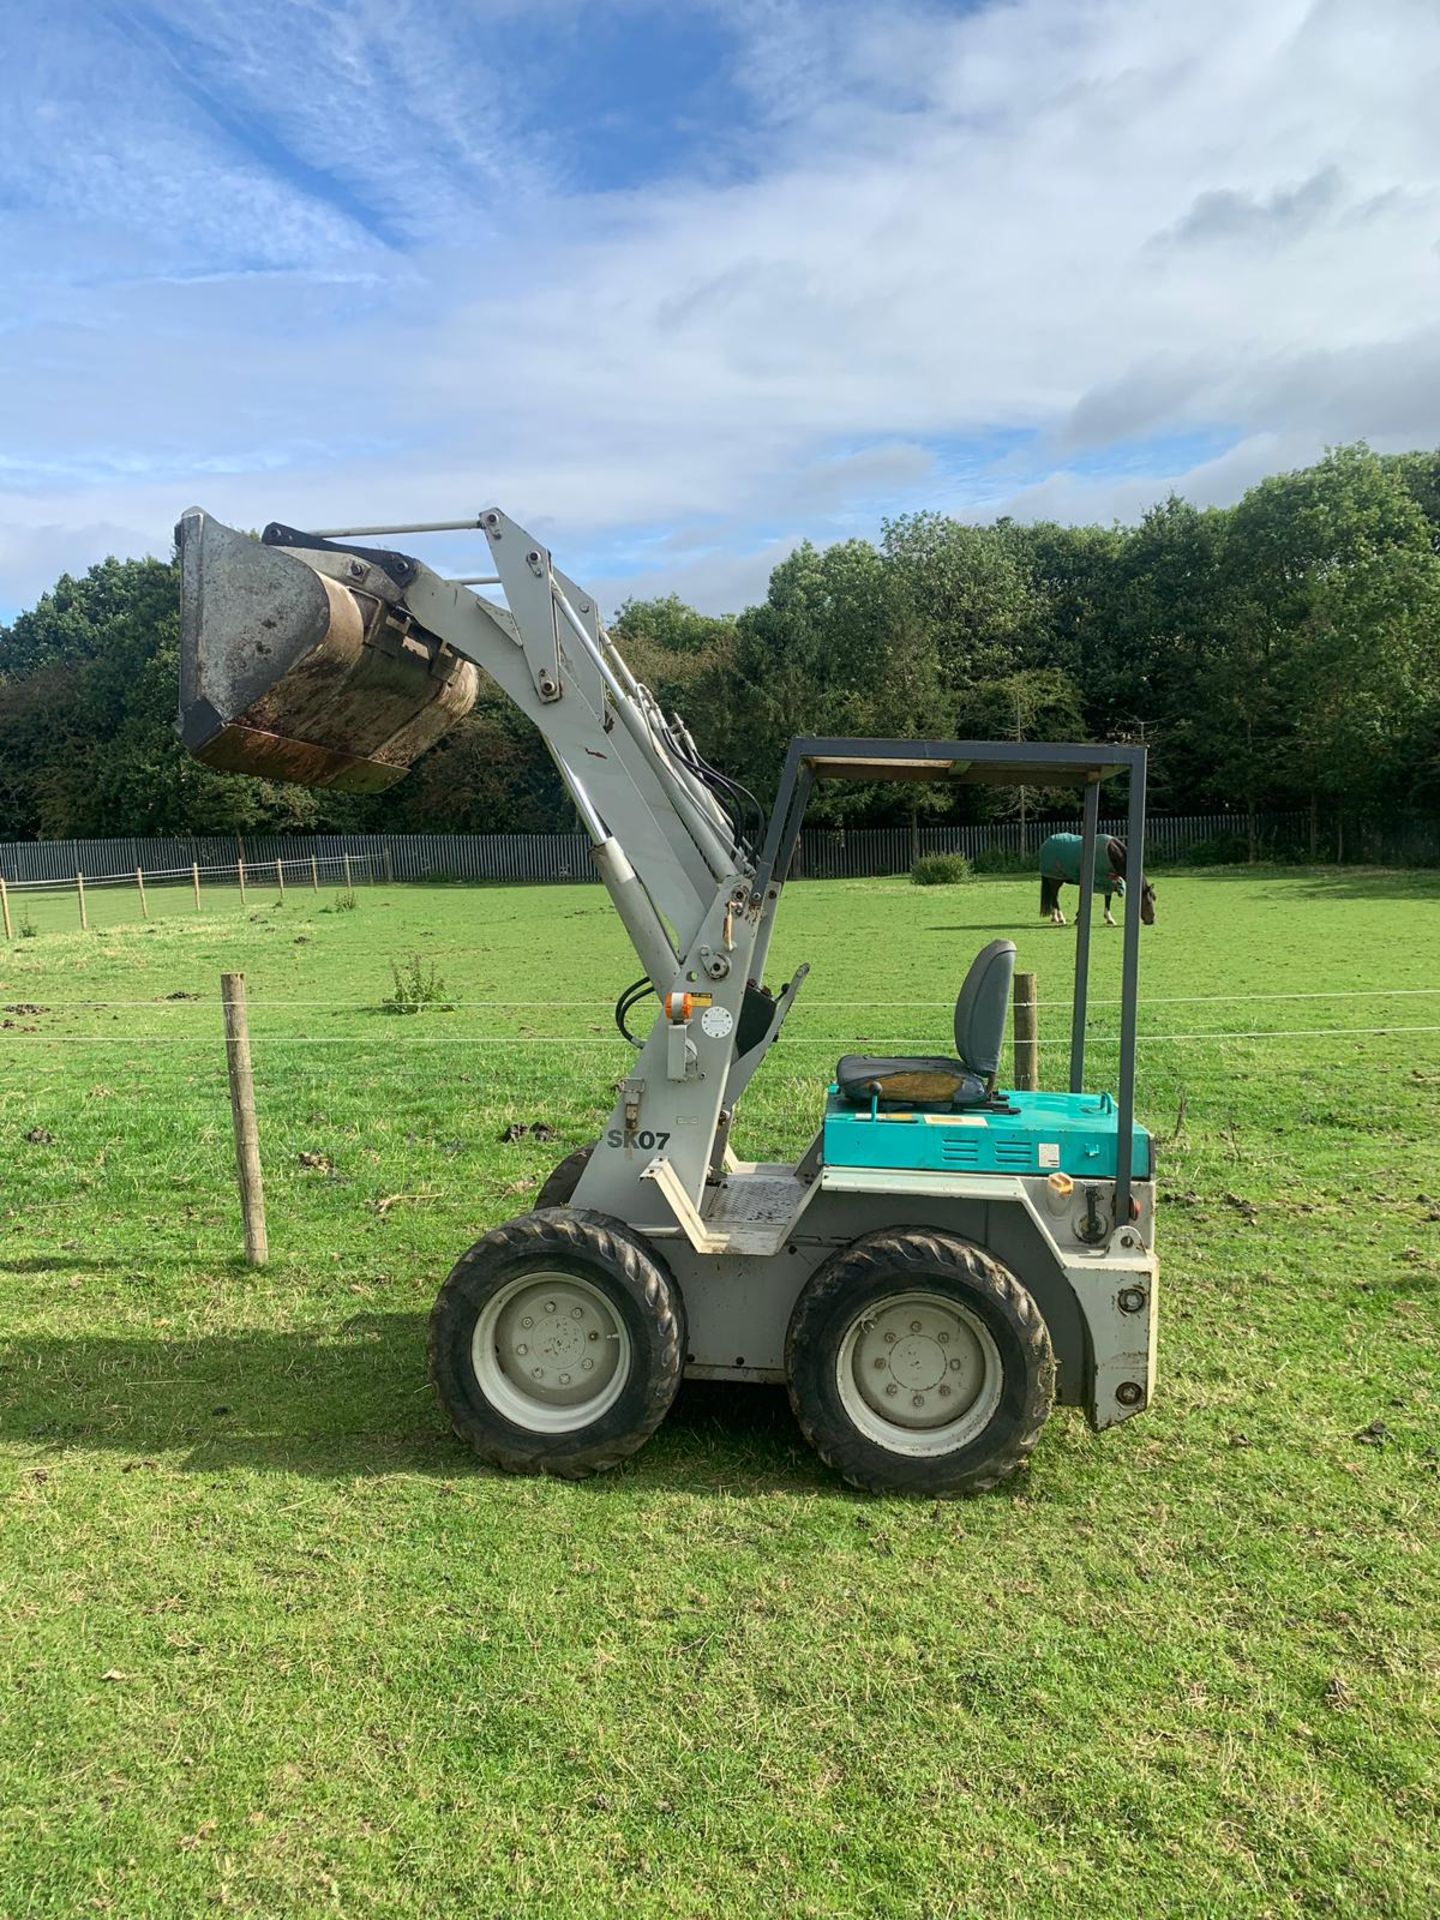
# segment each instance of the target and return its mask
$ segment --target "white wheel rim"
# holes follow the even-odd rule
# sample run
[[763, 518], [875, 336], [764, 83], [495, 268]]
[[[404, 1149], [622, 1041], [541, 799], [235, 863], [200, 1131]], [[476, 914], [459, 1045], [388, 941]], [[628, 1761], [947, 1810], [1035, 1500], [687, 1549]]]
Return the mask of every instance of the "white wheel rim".
[[627, 1328], [602, 1288], [572, 1273], [530, 1270], [498, 1290], [479, 1313], [472, 1340], [472, 1364], [481, 1393], [495, 1410], [515, 1425], [536, 1433], [563, 1434], [588, 1426], [606, 1412], [622, 1394], [631, 1372], [631, 1343]]
[[941, 1294], [915, 1291], [892, 1295], [862, 1310], [848, 1326], [836, 1355], [836, 1382], [841, 1401], [854, 1426], [869, 1440], [893, 1453], [915, 1457], [941, 1457], [967, 1445], [982, 1433], [1000, 1404], [1004, 1368], [992, 1333], [972, 1311]]

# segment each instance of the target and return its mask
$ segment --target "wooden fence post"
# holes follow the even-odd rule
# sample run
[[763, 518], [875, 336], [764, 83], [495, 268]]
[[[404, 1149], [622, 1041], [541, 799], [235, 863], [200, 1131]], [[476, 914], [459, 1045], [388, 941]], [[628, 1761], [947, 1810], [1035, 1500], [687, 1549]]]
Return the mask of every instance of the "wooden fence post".
[[228, 1072], [247, 1265], [260, 1266], [267, 1262], [268, 1249], [245, 989], [244, 973], [224, 973], [221, 980]]
[[1036, 976], [1032, 973], [1018, 973], [1014, 976], [1013, 991], [1015, 1081], [1016, 1090], [1038, 1091], [1038, 1029]]
[[386, 843], [382, 848], [382, 856], [385, 880], [387, 884], [393, 884], [393, 867], [390, 847]]
[[310, 862], [312, 881], [312, 890], [318, 891], [319, 885], [318, 862], [316, 857], [313, 853], [310, 857]]
[[142, 918], [148, 921], [148, 906], [146, 897], [142, 870], [137, 867], [136, 872], [136, 880], [142, 914]]
[[351, 862], [349, 852], [345, 851], [342, 856], [343, 861], [344, 887], [347, 892], [353, 889]]
[[237, 869], [240, 900], [242, 907], [246, 904], [246, 892], [245, 863], [242, 855], [237, 860]]
[[192, 881], [195, 907], [198, 913], [201, 907], [200, 884], [200, 877], [198, 863], [192, 863]]
[[3, 918], [4, 933], [7, 940], [13, 940], [13, 934], [7, 888], [4, 877], [0, 874], [0, 914]]
[[75, 876], [80, 923], [82, 930], [88, 930], [88, 919], [85, 896], [83, 874], [78, 871]]
[[276, 877], [278, 890], [280, 898], [283, 902], [285, 887], [284, 889], [283, 861], [277, 857], [276, 864]]

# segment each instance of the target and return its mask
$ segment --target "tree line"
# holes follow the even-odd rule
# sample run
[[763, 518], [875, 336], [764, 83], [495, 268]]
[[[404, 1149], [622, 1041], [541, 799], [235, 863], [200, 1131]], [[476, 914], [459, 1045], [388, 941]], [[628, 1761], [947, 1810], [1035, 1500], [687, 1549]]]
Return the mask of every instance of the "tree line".
[[[928, 511], [885, 522], [880, 539], [801, 546], [773, 571], [764, 601], [733, 617], [704, 616], [675, 598], [627, 601], [611, 627], [635, 673], [684, 716], [706, 757], [768, 801], [792, 734], [1147, 741], [1151, 748], [1151, 805], [1159, 810], [1307, 809], [1327, 845], [1336, 819], [1381, 820], [1440, 813], [1440, 453], [1377, 455], [1362, 444], [1335, 449], [1312, 467], [1263, 480], [1232, 507], [1200, 509], [1172, 495], [1128, 528], [1000, 521], [974, 526]], [[421, 831], [542, 831], [574, 827], [574, 816], [536, 733], [489, 683], [473, 713], [387, 795], [351, 798], [214, 773], [186, 758], [173, 734], [178, 674], [178, 575], [174, 562], [111, 559], [57, 585], [0, 632], [0, 838], [305, 829]], [[1015, 807], [1016, 797], [967, 789], [821, 787], [811, 813], [815, 821], [885, 824]], [[1034, 794], [1025, 803], [1038, 810], [1064, 797]]]

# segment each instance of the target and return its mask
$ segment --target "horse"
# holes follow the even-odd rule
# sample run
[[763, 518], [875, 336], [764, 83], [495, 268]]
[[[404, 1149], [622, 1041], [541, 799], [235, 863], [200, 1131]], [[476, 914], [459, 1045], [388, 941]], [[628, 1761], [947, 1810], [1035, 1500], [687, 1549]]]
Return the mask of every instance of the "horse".
[[[1048, 917], [1054, 925], [1064, 926], [1067, 922], [1059, 901], [1063, 884], [1079, 885], [1084, 841], [1080, 834], [1056, 833], [1049, 836], [1040, 848], [1041, 898], [1041, 917]], [[1124, 842], [1112, 837], [1095, 841], [1094, 885], [1104, 895], [1104, 925], [1116, 926], [1111, 911], [1112, 895], [1125, 893], [1126, 849]], [[1146, 926], [1155, 924], [1155, 894], [1153, 886], [1141, 875], [1141, 920]]]

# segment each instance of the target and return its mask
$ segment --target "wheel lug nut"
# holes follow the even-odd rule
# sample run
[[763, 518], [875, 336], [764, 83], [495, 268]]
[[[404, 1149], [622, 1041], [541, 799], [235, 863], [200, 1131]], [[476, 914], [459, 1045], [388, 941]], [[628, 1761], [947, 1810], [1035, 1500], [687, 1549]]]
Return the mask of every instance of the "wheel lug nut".
[[521, 1325], [526, 1329], [533, 1328], [533, 1317], [529, 1316], [522, 1317]]
[[953, 1391], [948, 1384], [942, 1384], [939, 1388], [939, 1393], [941, 1397], [950, 1397]]
[[588, 1357], [582, 1361], [582, 1370], [588, 1371], [593, 1370], [594, 1362]]
[[556, 1312], [556, 1303], [552, 1300], [545, 1302], [545, 1313], [552, 1315]]
[[957, 1371], [961, 1370], [961, 1362], [957, 1359], [952, 1359], [949, 1363], [949, 1371]]
[[525, 1343], [518, 1343], [516, 1349], [517, 1355], [524, 1357], [528, 1352], [528, 1345]]
[[559, 1384], [562, 1386], [568, 1386], [571, 1382], [571, 1376], [567, 1373], [562, 1373], [559, 1377]]
[[912, 1405], [918, 1409], [923, 1408], [925, 1402], [923, 1393], [917, 1393], [913, 1396]]
[[572, 1309], [571, 1318], [580, 1321], [583, 1317], [583, 1307], [577, 1306]]
[[895, 1343], [897, 1336], [893, 1331], [887, 1331], [884, 1336], [886, 1343], [891, 1344]]
[[922, 1329], [922, 1323], [918, 1320], [911, 1320], [911, 1332], [919, 1333]]
[[539, 1379], [543, 1379], [544, 1375], [544, 1368], [537, 1365], [531, 1369], [532, 1377]]
[[885, 1388], [886, 1395], [893, 1398], [898, 1392], [898, 1386], [893, 1382]]
[[599, 1335], [597, 1331], [591, 1330], [588, 1335], [589, 1341], [593, 1342], [599, 1340]]
[[948, 1344], [950, 1337], [948, 1333], [941, 1331], [937, 1337], [940, 1344]]
[[886, 1362], [883, 1356], [877, 1356], [873, 1362], [873, 1365], [876, 1370], [882, 1370], [886, 1367]]

